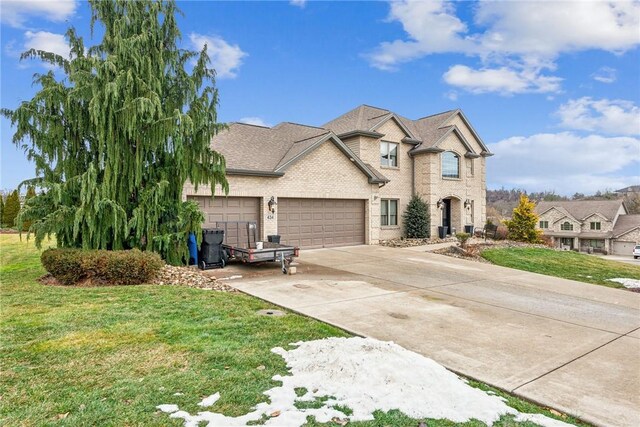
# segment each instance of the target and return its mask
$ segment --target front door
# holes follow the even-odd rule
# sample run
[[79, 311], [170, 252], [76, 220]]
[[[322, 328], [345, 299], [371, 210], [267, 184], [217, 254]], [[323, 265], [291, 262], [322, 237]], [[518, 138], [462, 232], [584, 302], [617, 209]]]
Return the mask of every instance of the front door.
[[444, 203], [442, 213], [442, 226], [447, 228], [446, 234], [451, 234], [451, 199], [444, 199], [443, 202]]
[[573, 238], [562, 238], [561, 241], [561, 245], [569, 247], [569, 249], [573, 250], [573, 246], [574, 240]]

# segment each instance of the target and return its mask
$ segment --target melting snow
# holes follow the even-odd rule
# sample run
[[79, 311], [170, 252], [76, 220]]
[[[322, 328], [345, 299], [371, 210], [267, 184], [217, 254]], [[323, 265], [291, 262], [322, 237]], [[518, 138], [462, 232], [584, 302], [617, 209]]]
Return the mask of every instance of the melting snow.
[[158, 405], [156, 408], [163, 412], [168, 413], [178, 412], [179, 408], [177, 405], [173, 404], [164, 404], [162, 405]]
[[211, 406], [216, 403], [219, 399], [220, 397], [220, 393], [216, 393], [202, 400], [198, 405], [203, 407], [207, 407]]
[[640, 280], [627, 278], [615, 278], [611, 279], [607, 279], [610, 281], [619, 283], [623, 285], [624, 287], [632, 289], [640, 288]]
[[[314, 416], [319, 423], [329, 422], [333, 417], [353, 421], [374, 420], [373, 414], [375, 410], [387, 411], [396, 409], [413, 418], [442, 418], [461, 423], [474, 418], [491, 425], [503, 415], [512, 414], [519, 421], [530, 421], [545, 427], [562, 427], [570, 425], [539, 414], [523, 414], [505, 404], [504, 399], [468, 385], [465, 381], [432, 360], [405, 349], [391, 342], [383, 342], [368, 338], [348, 338], [332, 338], [293, 344], [296, 348], [289, 350], [274, 348], [272, 352], [281, 355], [287, 363], [291, 375], [272, 377], [283, 384], [263, 392], [271, 401], [258, 404], [253, 411], [238, 417], [231, 417], [208, 411], [192, 415], [184, 411], [179, 411], [176, 405], [159, 405], [159, 409], [171, 413], [170, 417], [183, 419], [186, 427], [196, 426], [201, 422], [206, 422], [208, 426], [245, 426], [247, 422], [259, 420], [263, 415], [270, 417], [264, 425], [299, 426], [304, 425], [308, 416]], [[330, 396], [320, 408], [297, 409], [294, 403], [313, 401], [324, 396]], [[354, 412], [349, 416], [333, 407], [346, 406]], [[295, 388], [303, 388], [308, 391], [302, 396], [296, 395]], [[209, 399], [220, 398], [217, 393], [202, 401]]]

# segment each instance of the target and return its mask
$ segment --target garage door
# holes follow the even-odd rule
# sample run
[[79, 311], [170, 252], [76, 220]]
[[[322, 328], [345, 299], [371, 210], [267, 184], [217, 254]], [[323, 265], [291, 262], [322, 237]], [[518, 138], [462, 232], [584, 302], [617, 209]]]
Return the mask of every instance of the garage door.
[[[255, 221], [257, 225], [256, 234], [258, 240], [260, 240], [259, 223], [259, 215], [260, 203], [259, 198], [241, 197], [230, 197], [218, 196], [213, 198], [200, 196], [191, 196], [187, 198], [198, 203], [205, 216], [205, 221], [202, 228], [210, 228], [215, 227], [215, 223], [219, 221]], [[228, 224], [226, 228], [225, 239], [225, 243], [232, 245], [241, 245], [246, 244], [247, 238], [246, 226], [242, 225]]]
[[634, 242], [615, 241], [614, 240], [612, 250], [613, 248], [613, 253], [619, 255], [632, 255], [633, 250], [635, 246]]
[[277, 207], [278, 211], [278, 232], [283, 243], [298, 246], [302, 248], [316, 248], [365, 244], [365, 225], [364, 200], [318, 199], [297, 199], [279, 198]]

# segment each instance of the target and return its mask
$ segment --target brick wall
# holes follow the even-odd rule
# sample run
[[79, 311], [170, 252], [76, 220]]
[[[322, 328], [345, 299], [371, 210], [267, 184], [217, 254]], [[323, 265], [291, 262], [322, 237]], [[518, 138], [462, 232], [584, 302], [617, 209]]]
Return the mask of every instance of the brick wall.
[[[367, 243], [377, 243], [379, 236], [379, 203], [373, 204], [374, 195], [378, 195], [378, 184], [368, 184], [368, 177], [335, 146], [331, 141], [327, 141], [304, 158], [290, 166], [283, 177], [259, 177], [231, 175], [227, 177], [229, 184], [229, 196], [250, 197], [258, 197], [262, 199], [261, 208], [260, 229], [264, 240], [268, 234], [277, 234], [277, 208], [275, 214], [268, 212], [267, 203], [270, 198], [287, 197], [342, 199], [365, 199], [365, 221], [369, 225], [365, 230]], [[192, 184], [186, 183], [183, 193], [183, 199], [190, 195], [211, 195], [211, 188], [200, 186], [196, 192]], [[217, 187], [215, 195], [223, 196], [221, 189]]]

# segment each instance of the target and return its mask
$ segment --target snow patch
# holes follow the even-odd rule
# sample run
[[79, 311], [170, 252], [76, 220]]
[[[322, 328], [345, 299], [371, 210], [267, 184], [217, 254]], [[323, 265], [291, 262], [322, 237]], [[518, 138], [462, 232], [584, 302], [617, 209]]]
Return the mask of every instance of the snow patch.
[[[374, 419], [373, 411], [380, 410], [385, 412], [396, 409], [413, 418], [447, 419], [460, 424], [475, 418], [491, 426], [503, 415], [514, 415], [518, 421], [532, 421], [544, 427], [564, 427], [570, 425], [539, 414], [523, 414], [508, 406], [502, 398], [469, 386], [467, 382], [434, 361], [403, 348], [393, 342], [383, 342], [369, 338], [334, 338], [291, 344], [296, 347], [288, 351], [278, 347], [271, 350], [285, 359], [290, 375], [272, 377], [283, 384], [264, 392], [269, 401], [258, 404], [253, 411], [238, 417], [229, 417], [222, 414], [207, 411], [192, 415], [185, 411], [174, 411], [169, 417], [183, 419], [186, 427], [196, 426], [201, 422], [206, 422], [208, 426], [243, 426], [264, 416], [269, 417], [264, 425], [299, 426], [304, 424], [308, 416], [314, 416], [319, 423], [329, 422], [332, 418], [347, 419], [351, 421], [366, 421]], [[320, 408], [296, 408], [295, 402], [313, 401], [322, 397], [329, 397]], [[350, 408], [353, 413], [349, 416], [333, 407], [342, 406]], [[296, 394], [295, 388], [303, 388], [308, 391], [301, 397]]]
[[219, 399], [220, 397], [220, 393], [216, 393], [202, 400], [198, 405], [199, 406], [203, 407], [207, 407], [211, 406], [216, 403]]
[[164, 404], [156, 406], [156, 408], [163, 412], [168, 413], [173, 413], [178, 411], [179, 409], [179, 407], [177, 405], [173, 404]]
[[606, 279], [609, 281], [616, 282], [621, 284], [625, 287], [631, 289], [635, 289], [640, 288], [640, 280], [636, 279], [624, 278], [615, 278], [611, 279]]

